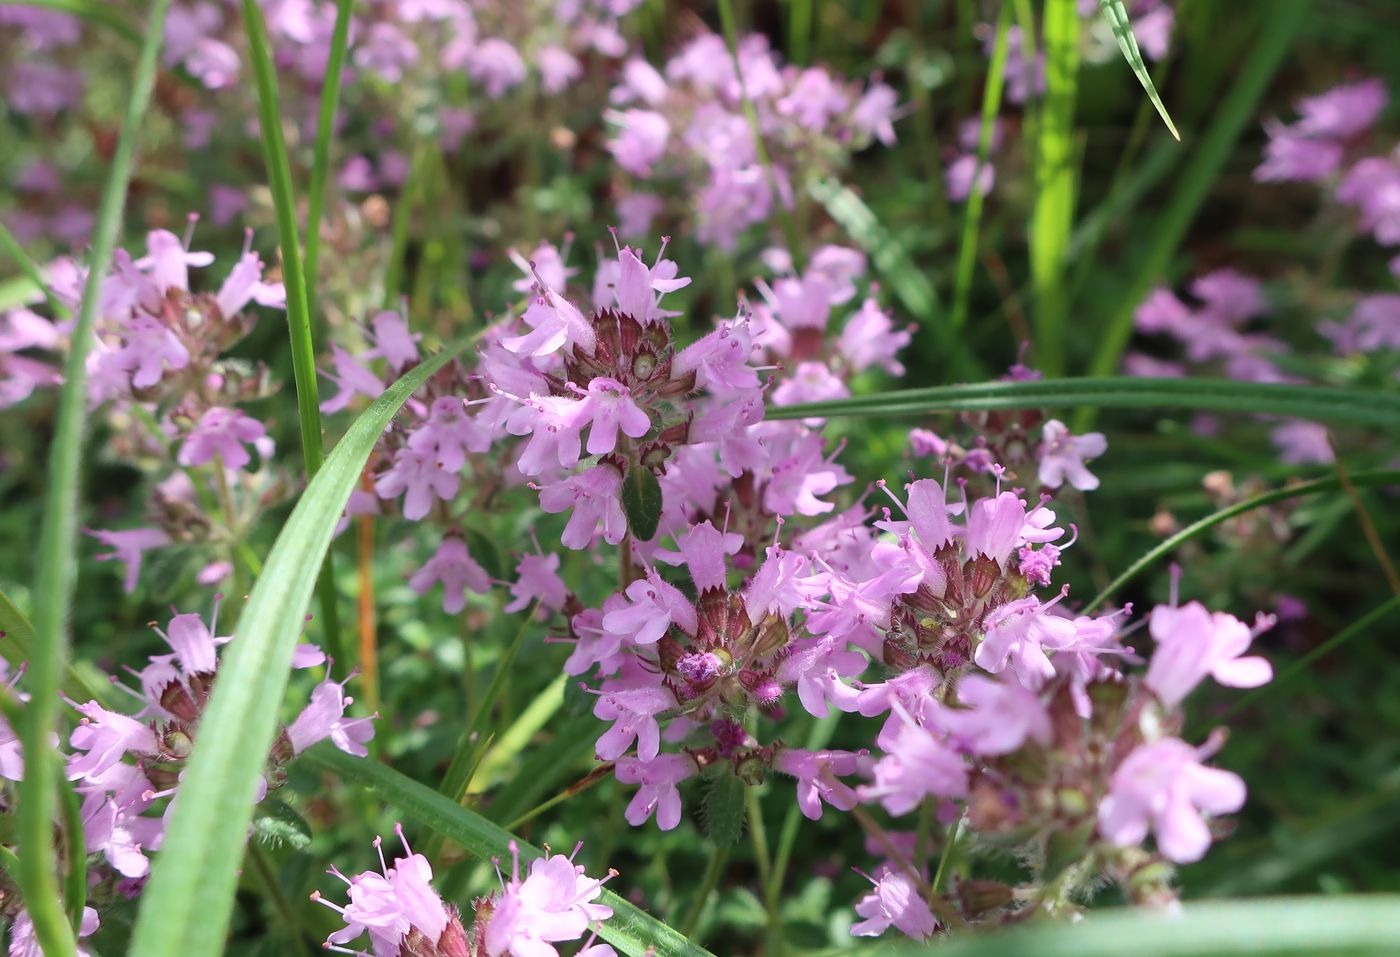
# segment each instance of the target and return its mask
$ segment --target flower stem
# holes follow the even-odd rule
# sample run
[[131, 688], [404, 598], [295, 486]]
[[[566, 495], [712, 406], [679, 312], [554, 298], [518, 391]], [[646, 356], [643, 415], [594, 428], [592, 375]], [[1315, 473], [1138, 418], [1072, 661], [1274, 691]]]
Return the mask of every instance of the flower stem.
[[694, 940], [695, 934], [707, 904], [718, 884], [728, 860], [730, 851], [728, 847], [715, 847], [690, 910], [678, 929], [683, 936]]

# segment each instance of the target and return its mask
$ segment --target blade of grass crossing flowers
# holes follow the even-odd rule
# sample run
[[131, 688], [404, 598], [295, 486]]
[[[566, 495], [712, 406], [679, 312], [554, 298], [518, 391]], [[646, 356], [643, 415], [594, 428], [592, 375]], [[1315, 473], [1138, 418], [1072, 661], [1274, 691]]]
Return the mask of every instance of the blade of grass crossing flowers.
[[67, 317], [69, 310], [58, 301], [45, 281], [40, 268], [26, 252], [10, 230], [0, 221], [0, 247], [20, 268], [24, 276], [32, 282], [42, 295], [48, 307], [53, 313], [55, 318]]
[[[1131, 334], [1134, 312], [1148, 292], [1161, 279], [1246, 125], [1257, 115], [1259, 102], [1301, 27], [1309, 6], [1308, 0], [1274, 0], [1263, 20], [1261, 33], [1237, 74], [1205, 134], [1199, 138], [1170, 198], [1153, 227], [1147, 253], [1133, 265], [1133, 277], [1119, 303], [1113, 309], [1100, 335], [1099, 346], [1089, 369], [1091, 375], [1108, 375], [1117, 369]], [[1086, 412], [1075, 421], [1077, 431], [1086, 431], [1093, 419], [1093, 412]]]
[[331, 543], [336, 524], [380, 435], [407, 398], [438, 370], [469, 347], [480, 333], [458, 340], [404, 375], [354, 421], [301, 497], [277, 539], [243, 609], [219, 671], [171, 817], [164, 844], [145, 890], [129, 953], [134, 957], [208, 957], [222, 952], [248, 826], [252, 816], [255, 789], [275, 735], [277, 714], [288, 679], [291, 661], [315, 582], [304, 571], [319, 566]]
[[101, 284], [107, 272], [119, 236], [138, 134], [152, 91], [158, 53], [170, 0], [153, 0], [146, 31], [93, 233], [88, 275], [65, 367], [53, 443], [50, 448], [34, 598], [34, 631], [26, 680], [32, 696], [19, 731], [26, 760], [24, 779], [19, 786], [18, 822], [21, 890], [40, 946], [48, 957], [63, 957], [75, 953], [75, 937], [61, 904], [55, 868], [53, 834], [58, 808], [59, 755], [50, 742], [56, 731], [59, 687], [67, 654], [69, 611], [75, 588], [78, 493], [87, 405], [86, 359], [92, 343]]
[[1201, 378], [1090, 377], [1013, 382], [1003, 381], [902, 390], [766, 409], [765, 416], [771, 420], [852, 416], [911, 416], [951, 411], [1054, 407], [1165, 408], [1282, 415], [1317, 420], [1341, 420], [1356, 424], [1400, 429], [1400, 393], [1378, 393], [1370, 390]]
[[1115, 36], [1121, 52], [1172, 136], [1179, 142], [1181, 137], [1155, 87], [1147, 70], [1122, 0], [1099, 0], [1100, 7]]
[[951, 323], [954, 330], [960, 330], [966, 323], [985, 196], [978, 183], [987, 163], [995, 126], [1000, 109], [1009, 47], [1009, 36], [1013, 4], [1008, 0], [1002, 4], [982, 105], [976, 162], [965, 209], [958, 258]]
[[[1183, 544], [1237, 516], [1279, 502], [1340, 489], [1343, 483], [1337, 478], [1325, 478], [1297, 484], [1263, 493], [1211, 514], [1189, 525], [1161, 542], [1135, 561], [1097, 595], [1085, 608], [1083, 613], [1087, 614], [1100, 606], [1113, 594], [1151, 565], [1169, 555]], [[1400, 470], [1376, 470], [1356, 473], [1350, 476], [1351, 482], [1358, 487], [1400, 485]]]
[[11, 0], [19, 5], [39, 7], [70, 14], [112, 30], [133, 44], [139, 44], [143, 41], [141, 32], [131, 24], [118, 5], [107, 0]]
[[[295, 386], [304, 460], [308, 479], [314, 477], [324, 461], [320, 413], [306, 276], [302, 267], [289, 159], [281, 123], [277, 78], [265, 21], [257, 0], [244, 0], [243, 11], [257, 95], [259, 120], [281, 251]], [[318, 588], [322, 618], [322, 631], [328, 653], [342, 661], [347, 661], [340, 632], [331, 553], [327, 552], [318, 572]]]
[[1035, 292], [1034, 329], [1037, 362], [1049, 377], [1064, 373], [1064, 347], [1067, 313], [1066, 262], [1075, 204], [1074, 115], [1077, 92], [1081, 23], [1076, 0], [1046, 0], [1043, 34], [1046, 62], [1046, 99], [1039, 113], [1034, 177], [1035, 197], [1031, 221], [1030, 252], [1032, 279]]
[[[508, 857], [510, 841], [516, 841], [523, 862], [542, 856], [540, 851], [475, 812], [465, 809], [446, 796], [383, 765], [339, 752], [332, 747], [314, 746], [305, 756], [316, 767], [365, 787], [421, 825], [452, 841], [483, 860]], [[627, 957], [714, 957], [709, 952], [694, 944], [670, 926], [654, 918], [605, 888], [599, 901], [613, 908], [614, 916], [602, 924], [598, 935]]]
[[307, 288], [308, 311], [314, 325], [317, 316], [318, 272], [320, 245], [320, 228], [323, 214], [332, 140], [348, 46], [350, 22], [355, 0], [337, 0], [336, 15], [322, 88], [308, 199], [305, 241], [305, 273]]
[[[1185, 904], [1182, 911], [1169, 916], [1143, 909], [1120, 908], [1089, 913], [1082, 922], [1046, 922], [1007, 932], [973, 936], [939, 947], [940, 957], [1123, 957], [1242, 957], [1249, 954], [1276, 957], [1353, 957], [1394, 954], [1394, 942], [1400, 938], [1400, 895], [1341, 896], [1337, 895]], [[894, 957], [928, 953], [927, 945], [898, 947], [884, 951]]]

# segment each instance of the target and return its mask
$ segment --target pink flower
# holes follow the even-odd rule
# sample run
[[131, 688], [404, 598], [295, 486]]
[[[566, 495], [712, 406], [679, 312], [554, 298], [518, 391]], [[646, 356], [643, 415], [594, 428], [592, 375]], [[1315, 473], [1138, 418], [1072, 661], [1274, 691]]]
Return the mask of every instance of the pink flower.
[[375, 346], [369, 354], [383, 357], [394, 372], [401, 372], [405, 367], [418, 361], [420, 356], [417, 345], [423, 334], [410, 332], [406, 318], [398, 312], [382, 311], [375, 315], [371, 321]]
[[682, 808], [678, 784], [697, 773], [693, 758], [685, 754], [660, 754], [648, 761], [635, 757], [618, 758], [614, 769], [617, 780], [623, 783], [642, 785], [627, 807], [625, 814], [626, 819], [632, 826], [641, 826], [655, 813], [658, 826], [662, 831], [672, 830], [679, 824]]
[[582, 66], [578, 60], [564, 48], [556, 45], [549, 45], [539, 50], [536, 56], [541, 78], [541, 86], [545, 93], [556, 94], [561, 92], [582, 75]]
[[957, 684], [957, 699], [964, 707], [959, 709], [943, 708], [937, 712], [936, 722], [959, 746], [974, 754], [989, 756], [1009, 754], [1020, 749], [1028, 739], [1045, 745], [1050, 740], [1051, 727], [1049, 714], [1036, 695], [1017, 682], [993, 679], [973, 673], [964, 676]]
[[858, 692], [840, 679], [858, 674], [865, 669], [865, 658], [857, 652], [846, 650], [844, 644], [831, 634], [824, 637], [792, 643], [786, 650], [787, 654], [779, 665], [776, 676], [779, 682], [786, 684], [795, 682], [800, 703], [814, 717], [826, 717], [830, 704], [834, 704], [841, 710], [851, 710]]
[[548, 611], [561, 611], [567, 600], [568, 588], [558, 573], [561, 558], [557, 553], [544, 554], [526, 554], [520, 560], [516, 567], [517, 579], [509, 588], [513, 600], [503, 608], [508, 613], [522, 611], [535, 601], [539, 601], [541, 609]]
[[408, 447], [436, 458], [441, 469], [450, 472], [458, 472], [466, 465], [468, 453], [483, 453], [489, 450], [491, 443], [491, 431], [469, 416], [461, 399], [451, 396], [444, 396], [434, 400], [427, 419], [416, 428], [408, 440]]
[[345, 718], [345, 709], [354, 699], [344, 694], [344, 683], [327, 680], [318, 684], [312, 691], [310, 702], [286, 730], [294, 754], [299, 754], [315, 743], [329, 738], [338, 749], [355, 756], [364, 757], [368, 752], [365, 744], [374, 737], [373, 717]]
[[104, 709], [96, 701], [74, 706], [84, 717], [71, 734], [69, 743], [76, 751], [69, 759], [67, 765], [67, 777], [71, 780], [96, 779], [118, 764], [127, 752], [153, 757], [159, 752], [155, 733], [146, 725], [130, 717]]
[[[33, 923], [27, 912], [22, 909], [13, 917], [10, 934], [9, 957], [42, 957], [43, 953], [34, 931]], [[80, 940], [89, 937], [96, 932], [100, 925], [99, 915], [92, 907], [85, 906], [78, 934]], [[91, 952], [80, 945], [75, 950], [77, 957], [91, 957]], [[47, 11], [34, 11], [40, 13]]]
[[246, 415], [240, 410], [214, 406], [206, 411], [186, 438], [177, 456], [179, 464], [189, 467], [203, 466], [218, 457], [225, 468], [239, 470], [248, 465], [252, 458], [243, 445], [257, 443], [266, 436], [266, 429], [260, 422]]
[[588, 400], [562, 396], [532, 394], [506, 421], [506, 428], [511, 434], [530, 436], [518, 459], [517, 468], [524, 475], [537, 475], [555, 466], [570, 468], [577, 464], [582, 450], [582, 431], [590, 422]]
[[860, 98], [851, 113], [851, 122], [856, 128], [866, 135], [874, 138], [886, 146], [892, 146], [896, 139], [893, 124], [898, 103], [897, 92], [885, 83], [873, 83]]
[[1388, 102], [1388, 96], [1383, 81], [1377, 77], [1350, 84], [1345, 84], [1298, 102], [1297, 107], [1300, 117], [1293, 127], [1297, 132], [1308, 136], [1344, 139], [1365, 131], [1371, 127]]
[[122, 344], [114, 353], [111, 360], [117, 367], [131, 374], [131, 387], [137, 389], [146, 389], [158, 383], [167, 369], [174, 371], [187, 367], [190, 359], [188, 351], [169, 327], [154, 317], [141, 313], [130, 318], [121, 330]]
[[774, 769], [798, 779], [797, 792], [798, 805], [804, 816], [811, 820], [820, 820], [823, 814], [822, 801], [841, 811], [850, 811], [858, 802], [857, 792], [837, 779], [837, 775], [847, 775], [856, 773], [865, 754], [838, 750], [809, 751], [797, 749], [782, 749], [774, 761]]
[[1043, 424], [1038, 478], [1041, 484], [1050, 488], [1058, 488], [1067, 481], [1073, 488], [1083, 491], [1097, 489], [1100, 480], [1085, 468], [1085, 460], [1098, 457], [1106, 451], [1107, 443], [1103, 433], [1094, 432], [1075, 437], [1061, 421], [1053, 419]]
[[1054, 670], [1044, 649], [1058, 650], [1076, 642], [1077, 632], [1072, 621], [1047, 613], [1048, 606], [1034, 596], [1028, 596], [1001, 606], [988, 615], [985, 626], [985, 635], [974, 653], [974, 660], [981, 667], [994, 674], [1004, 671], [1009, 662], [1021, 683], [1031, 689], [1037, 689], [1054, 675]]
[[1263, 162], [1253, 171], [1253, 178], [1259, 182], [1317, 182], [1331, 175], [1342, 165], [1343, 153], [1341, 145], [1329, 140], [1316, 140], [1297, 135], [1287, 127], [1274, 127], [1269, 130], [1270, 138], [1265, 147]]
[[494, 99], [504, 94], [508, 89], [520, 85], [527, 77], [526, 65], [513, 45], [500, 38], [490, 37], [478, 44], [467, 56], [467, 70], [470, 76], [482, 83], [487, 97]]
[[589, 382], [585, 400], [587, 418], [591, 424], [586, 449], [591, 456], [611, 453], [616, 447], [618, 430], [630, 438], [641, 438], [652, 428], [650, 418], [634, 401], [627, 386], [617, 380], [599, 376]]
[[685, 632], [693, 635], [697, 625], [695, 609], [680, 591], [660, 578], [652, 569], [646, 577], [630, 583], [625, 592], [629, 604], [605, 613], [602, 622], [603, 631], [628, 643], [640, 646], [654, 644], [662, 638], [673, 622]]
[[928, 797], [962, 797], [967, 791], [967, 768], [962, 758], [929, 728], [918, 725], [900, 705], [894, 705], [894, 711], [900, 722], [898, 730], [888, 742], [887, 754], [876, 762], [873, 769], [874, 783], [860, 787], [858, 794], [863, 802], [878, 802], [892, 815], [906, 814], [915, 809]]
[[966, 552], [972, 556], [983, 556], [993, 560], [1004, 569], [1014, 549], [1020, 542], [1027, 519], [1026, 504], [1015, 492], [1001, 492], [993, 498], [983, 498], [972, 503], [966, 533]]
[[571, 344], [586, 354], [592, 354], [596, 341], [596, 336], [588, 322], [576, 306], [544, 285], [535, 300], [527, 308], [521, 319], [533, 330], [523, 335], [504, 339], [501, 343], [506, 350], [524, 356], [545, 356], [558, 351], [567, 344]]
[[425, 595], [438, 583], [443, 584], [443, 608], [446, 613], [455, 615], [464, 609], [468, 590], [481, 594], [489, 593], [491, 586], [490, 577], [483, 567], [470, 556], [465, 541], [456, 537], [446, 537], [430, 560], [409, 578], [409, 585], [418, 595]]
[[653, 165], [664, 156], [670, 133], [670, 125], [665, 116], [656, 111], [640, 109], [629, 109], [624, 111], [606, 110], [603, 119], [617, 127], [617, 132], [607, 141], [607, 148], [613, 155], [622, 169], [639, 177], [649, 177]]
[[975, 176], [977, 191], [984, 196], [990, 193], [994, 185], [996, 171], [990, 160], [978, 165], [978, 158], [976, 154], [961, 154], [945, 170], [945, 187], [949, 199], [954, 202], [963, 202], [972, 194]]
[[657, 550], [656, 557], [671, 565], [684, 564], [688, 566], [694, 586], [698, 592], [724, 587], [726, 579], [726, 556], [734, 555], [742, 548], [744, 540], [742, 534], [719, 532], [709, 520], [689, 528], [677, 538], [678, 551]]
[[1160, 854], [1177, 863], [1190, 863], [1200, 859], [1210, 844], [1210, 833], [1202, 815], [1230, 813], [1242, 807], [1246, 794], [1243, 780], [1233, 773], [1204, 766], [1200, 761], [1206, 755], [1177, 738], [1168, 738], [1136, 748], [1114, 772], [1108, 793], [1099, 808], [1099, 831], [1106, 839], [1120, 846], [1133, 846], [1144, 840], [1150, 829], [1154, 832]]
[[181, 672], [187, 677], [199, 674], [213, 674], [217, 668], [217, 647], [229, 641], [229, 637], [215, 637], [198, 614], [176, 614], [170, 621], [165, 631], [156, 630], [173, 649], [175, 660], [179, 663]]
[[877, 936], [883, 933], [892, 925], [909, 937], [922, 940], [930, 936], [937, 927], [937, 922], [913, 879], [902, 870], [883, 867], [877, 872], [878, 878], [871, 879], [874, 888], [855, 905], [856, 914], [865, 919], [851, 927], [851, 934], [858, 936]]
[[859, 372], [876, 364], [892, 375], [899, 376], [904, 374], [904, 367], [896, 358], [897, 353], [912, 341], [912, 333], [908, 328], [896, 328], [889, 313], [880, 307], [873, 298], [867, 298], [855, 315], [850, 318], [843, 328], [836, 347], [854, 372]]
[[391, 467], [376, 478], [374, 488], [379, 498], [390, 499], [404, 495], [403, 516], [410, 521], [416, 521], [428, 515], [435, 498], [446, 501], [457, 495], [461, 476], [444, 468], [435, 456], [411, 447], [403, 447], [396, 453]]
[[321, 402], [320, 408], [323, 413], [330, 413], [346, 409], [357, 394], [374, 400], [384, 392], [385, 384], [381, 379], [362, 365], [360, 360], [337, 344], [333, 344], [331, 361], [334, 372], [322, 370], [321, 374], [339, 387], [335, 395]]
[[555, 513], [573, 510], [560, 541], [570, 549], [582, 549], [587, 547], [601, 523], [605, 542], [615, 545], [621, 542], [627, 530], [627, 520], [620, 501], [622, 475], [616, 467], [604, 462], [563, 481], [540, 488], [540, 506], [546, 512]]
[[1272, 668], [1265, 658], [1243, 656], [1254, 636], [1249, 627], [1234, 617], [1222, 612], [1211, 613], [1197, 601], [1180, 607], [1158, 606], [1151, 613], [1149, 629], [1158, 646], [1149, 664], [1145, 683], [1167, 707], [1174, 708], [1208, 675], [1227, 687], [1258, 687], [1272, 679]]
[[[612, 680], [605, 684], [593, 712], [596, 717], [615, 724], [597, 740], [596, 751], [599, 760], [616, 760], [628, 751], [636, 741], [637, 756], [645, 762], [655, 758], [659, 752], [660, 730], [655, 716], [677, 705], [674, 695], [659, 683], [659, 676], [641, 675], [636, 678]], [[654, 676], [657, 683], [650, 683]]]
[[86, 533], [114, 550], [109, 553], [96, 556], [99, 561], [119, 560], [126, 566], [123, 584], [124, 591], [129, 594], [135, 589], [138, 581], [144, 551], [170, 544], [169, 536], [162, 530], [154, 527], [122, 530], [86, 529]]
[[503, 957], [559, 957], [554, 943], [582, 938], [591, 924], [611, 918], [612, 907], [595, 902], [601, 894], [604, 881], [587, 877], [581, 865], [575, 865], [570, 857], [555, 855], [531, 861], [528, 876], [521, 880], [518, 845], [512, 840], [509, 845], [514, 859], [510, 878], [495, 899], [483, 934], [486, 953]]

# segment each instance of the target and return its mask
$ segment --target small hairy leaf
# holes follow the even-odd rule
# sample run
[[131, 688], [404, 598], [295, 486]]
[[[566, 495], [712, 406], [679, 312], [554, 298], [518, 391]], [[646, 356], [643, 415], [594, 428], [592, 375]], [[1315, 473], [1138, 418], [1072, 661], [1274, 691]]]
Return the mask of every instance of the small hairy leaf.
[[726, 766], [721, 766], [721, 772], [713, 777], [706, 792], [702, 808], [702, 818], [708, 837], [718, 847], [730, 847], [737, 843], [743, 831], [744, 817], [745, 784]]
[[253, 837], [261, 844], [270, 848], [286, 846], [296, 850], [302, 850], [311, 844], [312, 833], [309, 825], [296, 810], [281, 800], [274, 798], [263, 802], [258, 809], [258, 815], [253, 819], [252, 830]]

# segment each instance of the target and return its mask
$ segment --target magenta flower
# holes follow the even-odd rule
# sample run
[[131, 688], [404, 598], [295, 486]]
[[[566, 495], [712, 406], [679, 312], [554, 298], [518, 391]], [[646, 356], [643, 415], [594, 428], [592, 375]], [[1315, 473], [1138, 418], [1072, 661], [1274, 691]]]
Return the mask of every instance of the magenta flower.
[[1149, 664], [1145, 683], [1167, 707], [1174, 708], [1208, 675], [1224, 686], [1248, 688], [1263, 685], [1272, 678], [1272, 667], [1263, 657], [1243, 656], [1255, 636], [1249, 627], [1231, 615], [1221, 612], [1211, 613], [1197, 601], [1180, 607], [1158, 606], [1151, 612], [1149, 629], [1158, 646]]
[[562, 610], [568, 598], [568, 588], [558, 573], [561, 561], [559, 554], [526, 554], [520, 560], [516, 567], [517, 579], [509, 588], [513, 600], [503, 608], [508, 613], [522, 611], [535, 601], [539, 601], [541, 609], [551, 612]]
[[422, 339], [422, 333], [410, 333], [406, 318], [399, 313], [391, 311], [381, 311], [370, 320], [373, 333], [374, 347], [367, 355], [382, 357], [395, 372], [400, 372], [420, 359], [417, 343]]
[[1263, 162], [1253, 171], [1253, 178], [1259, 182], [1316, 182], [1324, 179], [1340, 169], [1343, 157], [1342, 145], [1328, 140], [1313, 139], [1297, 135], [1287, 127], [1274, 127], [1269, 130], [1270, 138], [1265, 147]]
[[654, 813], [659, 827], [662, 831], [672, 830], [680, 823], [682, 805], [678, 784], [697, 773], [695, 762], [688, 754], [660, 754], [648, 761], [631, 756], [619, 758], [615, 766], [615, 776], [619, 782], [641, 786], [630, 802], [625, 813], [626, 820], [633, 826], [642, 826]]
[[1099, 831], [1106, 839], [1120, 846], [1135, 846], [1145, 839], [1150, 829], [1155, 835], [1158, 849], [1163, 856], [1177, 863], [1190, 863], [1202, 858], [1210, 843], [1210, 834], [1202, 814], [1214, 815], [1234, 812], [1243, 806], [1246, 794], [1244, 782], [1234, 773], [1201, 765], [1204, 754], [1179, 739], [1169, 738], [1135, 748], [1113, 774], [1109, 792], [1099, 807]]
[[571, 550], [587, 548], [601, 522], [604, 541], [614, 545], [621, 542], [627, 530], [627, 523], [620, 499], [622, 476], [617, 468], [607, 463], [602, 463], [555, 484], [540, 487], [540, 505], [545, 512], [555, 513], [573, 510], [560, 542]]
[[125, 321], [121, 331], [122, 345], [112, 355], [110, 361], [116, 367], [131, 374], [131, 387], [135, 389], [149, 388], [159, 382], [167, 369], [177, 371], [188, 366], [190, 359], [188, 351], [169, 327], [156, 318], [145, 314], [138, 314]]
[[258, 444], [266, 435], [266, 429], [260, 422], [246, 415], [240, 410], [214, 406], [206, 411], [186, 438], [177, 456], [179, 464], [189, 467], [199, 467], [219, 458], [223, 467], [234, 470], [243, 469], [252, 459], [244, 444]]
[[854, 373], [877, 365], [893, 376], [902, 376], [906, 370], [895, 356], [912, 341], [912, 329], [896, 327], [889, 313], [880, 307], [873, 298], [867, 298], [859, 310], [845, 323], [836, 347]]
[[321, 370], [322, 375], [338, 386], [338, 391], [334, 396], [321, 402], [320, 408], [323, 413], [330, 413], [342, 410], [348, 407], [357, 394], [370, 399], [378, 398], [383, 392], [386, 385], [381, 379], [362, 365], [360, 359], [333, 342], [331, 362], [334, 371]]
[[416, 427], [408, 440], [408, 447], [435, 458], [440, 468], [448, 472], [458, 472], [466, 465], [468, 453], [483, 453], [489, 450], [492, 438], [490, 430], [473, 419], [468, 415], [461, 399], [451, 396], [444, 396], [434, 400], [427, 418]]
[[411, 447], [403, 447], [396, 453], [391, 467], [376, 478], [374, 488], [379, 497], [389, 499], [404, 495], [403, 516], [411, 521], [416, 521], [428, 515], [435, 498], [449, 500], [456, 495], [460, 484], [460, 475], [443, 467], [437, 457]]
[[[555, 466], [570, 468], [577, 464], [582, 450], [581, 432], [590, 422], [590, 397], [579, 399], [571, 397], [533, 394], [507, 418], [506, 427], [511, 434], [529, 436], [528, 442], [520, 453], [517, 465], [518, 470], [524, 475], [538, 475]], [[612, 434], [615, 445], [616, 426]], [[595, 440], [590, 435], [590, 446]]]
[[1072, 621], [1048, 613], [1048, 606], [1032, 595], [1000, 606], [986, 618], [984, 637], [974, 653], [974, 659], [979, 666], [994, 674], [1004, 671], [1009, 663], [1020, 682], [1028, 688], [1037, 689], [1055, 674], [1045, 650], [1065, 649], [1077, 640], [1077, 632]]
[[883, 867], [871, 881], [875, 888], [855, 905], [856, 914], [865, 919], [851, 927], [851, 934], [858, 936], [878, 936], [892, 926], [909, 937], [922, 940], [930, 936], [937, 927], [937, 921], [910, 875], [901, 870]]
[[773, 763], [775, 769], [798, 779], [797, 790], [798, 805], [804, 816], [811, 820], [821, 820], [824, 802], [839, 810], [849, 811], [859, 802], [856, 791], [839, 780], [837, 775], [855, 774], [858, 770], [866, 753], [834, 750], [810, 751], [795, 749], [782, 749]]
[[1089, 491], [1099, 487], [1099, 479], [1085, 467], [1085, 460], [1097, 458], [1107, 450], [1107, 443], [1104, 435], [1098, 431], [1075, 437], [1060, 420], [1051, 419], [1043, 424], [1038, 478], [1041, 484], [1050, 488], [1058, 488], [1067, 481], [1074, 488], [1081, 491]]
[[652, 569], [645, 577], [629, 584], [625, 593], [628, 604], [603, 614], [602, 627], [605, 632], [633, 645], [653, 645], [662, 638], [673, 622], [688, 634], [694, 634], [697, 625], [695, 609], [679, 590], [663, 580]]
[[643, 674], [637, 677], [606, 682], [593, 711], [595, 717], [614, 723], [597, 741], [596, 752], [600, 760], [617, 760], [636, 743], [638, 757], [645, 762], [658, 756], [660, 744], [660, 728], [655, 716], [677, 705], [674, 695], [659, 683], [659, 676]]
[[481, 594], [488, 594], [491, 588], [490, 576], [483, 567], [471, 557], [465, 543], [461, 538], [450, 536], [444, 539], [432, 558], [409, 578], [409, 585], [418, 595], [424, 595], [440, 582], [443, 586], [443, 608], [446, 613], [454, 615], [464, 610], [467, 590]]
[[979, 499], [971, 504], [966, 533], [966, 553], [971, 556], [983, 556], [991, 559], [1004, 569], [1015, 547], [1021, 543], [1023, 529], [1027, 520], [1026, 503], [1014, 492], [1007, 491], [990, 498]]
[[1389, 101], [1383, 80], [1373, 78], [1339, 86], [1320, 94], [1305, 98], [1296, 104], [1300, 118], [1293, 126], [1297, 132], [1308, 136], [1343, 139], [1356, 135], [1370, 128]]
[[374, 737], [373, 717], [345, 718], [345, 708], [355, 700], [344, 694], [344, 683], [327, 680], [318, 684], [312, 691], [310, 703], [286, 729], [294, 754], [299, 754], [315, 743], [329, 738], [338, 749], [352, 755], [363, 757], [369, 753], [364, 745]]
[[582, 866], [574, 864], [570, 856], [553, 855], [532, 861], [527, 876], [521, 880], [518, 845], [512, 840], [509, 845], [513, 858], [511, 878], [503, 881], [501, 893], [493, 898], [491, 913], [484, 930], [485, 952], [496, 957], [559, 957], [554, 943], [579, 939], [588, 931], [590, 925], [611, 918], [612, 907], [595, 902], [602, 893], [602, 886], [615, 872], [600, 881], [587, 877]]
[[1018, 750], [1030, 739], [1044, 745], [1049, 742], [1052, 731], [1049, 714], [1037, 695], [1015, 681], [999, 680], [972, 673], [961, 678], [957, 686], [957, 698], [963, 709], [944, 708], [937, 711], [936, 722], [959, 747], [973, 754], [989, 756], [1008, 754]]
[[77, 752], [70, 757], [67, 764], [67, 777], [71, 780], [95, 780], [117, 765], [127, 753], [155, 757], [159, 750], [155, 735], [150, 727], [128, 716], [104, 709], [95, 700], [75, 707], [84, 717], [71, 733], [69, 743]]
[[160, 528], [137, 528], [124, 530], [86, 529], [86, 533], [111, 548], [112, 552], [95, 556], [100, 561], [119, 561], [126, 565], [122, 588], [128, 595], [134, 590], [138, 581], [144, 552], [149, 549], [161, 547], [170, 543], [169, 536]]
[[[627, 386], [613, 378], [597, 377], [589, 382], [583, 410], [578, 410], [578, 426], [582, 426], [584, 417], [591, 424], [586, 449], [591, 456], [612, 453], [616, 447], [618, 430], [630, 438], [644, 437], [651, 428], [651, 421], [645, 412], [636, 404]], [[561, 460], [561, 465], [572, 465]]]
[[744, 539], [742, 535], [718, 531], [709, 520], [690, 527], [677, 537], [678, 551], [657, 550], [656, 557], [671, 565], [686, 564], [697, 592], [725, 587], [727, 556], [736, 554], [743, 546]]
[[918, 807], [927, 797], [956, 798], [967, 794], [968, 770], [964, 760], [930, 729], [920, 725], [898, 704], [893, 709], [900, 722], [898, 730], [887, 744], [886, 755], [878, 760], [873, 767], [873, 782], [858, 789], [862, 802], [878, 802], [892, 815], [906, 814]]

